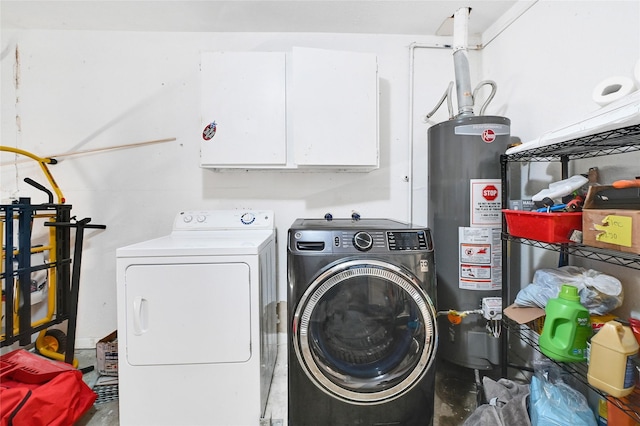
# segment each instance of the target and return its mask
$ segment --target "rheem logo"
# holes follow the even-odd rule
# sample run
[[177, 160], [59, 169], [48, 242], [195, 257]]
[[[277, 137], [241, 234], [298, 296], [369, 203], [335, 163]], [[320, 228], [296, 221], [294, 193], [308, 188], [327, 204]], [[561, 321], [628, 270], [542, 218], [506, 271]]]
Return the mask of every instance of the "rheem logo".
[[482, 139], [485, 143], [489, 143], [493, 142], [496, 138], [496, 134], [494, 130], [491, 129], [487, 129], [483, 131], [482, 135]]

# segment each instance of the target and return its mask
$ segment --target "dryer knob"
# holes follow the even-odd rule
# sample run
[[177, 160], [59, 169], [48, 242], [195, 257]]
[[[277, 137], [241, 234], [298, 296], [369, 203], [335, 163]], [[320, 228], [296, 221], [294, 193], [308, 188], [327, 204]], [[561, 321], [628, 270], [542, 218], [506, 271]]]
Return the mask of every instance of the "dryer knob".
[[254, 214], [249, 212], [242, 214], [241, 219], [241, 223], [245, 225], [247, 225], [252, 224], [255, 220], [256, 219]]
[[367, 251], [371, 249], [373, 245], [373, 240], [372, 236], [368, 233], [363, 231], [360, 231], [355, 234], [353, 238], [353, 243], [356, 248], [361, 251]]

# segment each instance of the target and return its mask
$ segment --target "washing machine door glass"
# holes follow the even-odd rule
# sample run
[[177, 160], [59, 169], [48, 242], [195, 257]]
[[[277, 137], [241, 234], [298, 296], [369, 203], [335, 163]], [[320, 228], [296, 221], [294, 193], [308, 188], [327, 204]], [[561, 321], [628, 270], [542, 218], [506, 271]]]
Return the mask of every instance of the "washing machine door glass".
[[335, 265], [323, 273], [308, 287], [295, 312], [293, 328], [295, 349], [299, 360], [309, 378], [324, 391], [346, 401], [358, 403], [378, 403], [391, 400], [407, 392], [424, 376], [434, 357], [436, 343], [435, 310], [432, 302], [415, 277], [396, 265], [374, 260], [352, 260]]

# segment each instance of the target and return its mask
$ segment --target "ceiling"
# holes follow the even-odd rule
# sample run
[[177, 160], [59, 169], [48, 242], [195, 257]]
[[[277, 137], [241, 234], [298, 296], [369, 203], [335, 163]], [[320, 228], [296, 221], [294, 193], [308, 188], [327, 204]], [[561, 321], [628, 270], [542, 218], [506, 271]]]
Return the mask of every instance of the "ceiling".
[[0, 24], [3, 29], [41, 29], [153, 31], [220, 32], [302, 32], [431, 35], [452, 35], [452, 16], [457, 9], [468, 6], [472, 9], [469, 20], [469, 36], [480, 35], [497, 23], [508, 21], [506, 17], [520, 14], [538, 0], [354, 0], [342, 1], [320, 0], [146, 0], [133, 1], [123, 0], [74, 0], [68, 1], [46, 0], [1, 0], [0, 5]]

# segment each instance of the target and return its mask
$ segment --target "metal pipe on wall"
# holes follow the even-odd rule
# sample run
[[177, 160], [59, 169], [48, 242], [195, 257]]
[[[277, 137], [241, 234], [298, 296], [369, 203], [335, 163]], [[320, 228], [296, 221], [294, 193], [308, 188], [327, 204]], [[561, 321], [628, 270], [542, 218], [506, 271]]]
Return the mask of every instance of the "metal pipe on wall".
[[467, 52], [469, 8], [464, 7], [457, 10], [454, 15], [454, 34], [453, 55], [457, 98], [458, 104], [458, 116], [468, 116], [474, 114], [473, 108], [474, 104], [470, 76], [469, 65]]

